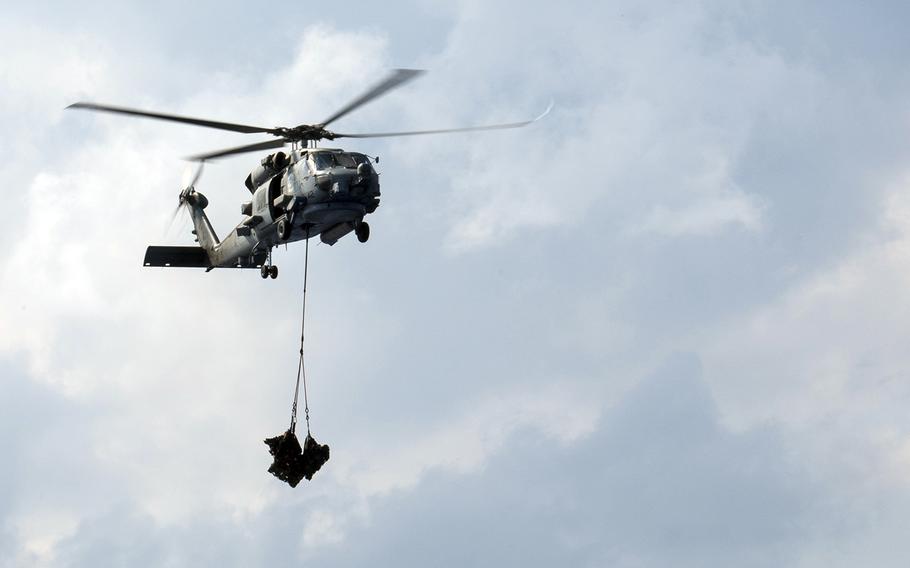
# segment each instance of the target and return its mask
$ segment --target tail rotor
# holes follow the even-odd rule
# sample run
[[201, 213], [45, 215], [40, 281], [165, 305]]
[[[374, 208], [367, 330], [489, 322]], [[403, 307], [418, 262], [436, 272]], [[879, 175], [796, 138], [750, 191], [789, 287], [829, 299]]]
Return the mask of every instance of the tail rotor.
[[168, 233], [172, 227], [180, 211], [187, 203], [187, 198], [193, 190], [201, 177], [203, 170], [204, 162], [200, 161], [195, 169], [189, 165], [184, 170], [181, 183], [181, 190], [178, 196], [178, 203], [172, 213], [168, 227]]

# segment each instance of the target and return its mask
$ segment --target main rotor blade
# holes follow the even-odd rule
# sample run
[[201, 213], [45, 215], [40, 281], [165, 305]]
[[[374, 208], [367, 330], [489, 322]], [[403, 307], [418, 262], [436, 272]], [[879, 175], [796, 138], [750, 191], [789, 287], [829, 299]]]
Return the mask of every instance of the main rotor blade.
[[335, 133], [334, 138], [367, 138], [394, 137], [433, 134], [478, 131], [517, 128], [529, 125], [545, 117], [552, 110], [553, 103], [551, 102], [545, 111], [541, 114], [533, 119], [520, 122], [458, 128], [429, 130], [394, 132], [357, 134], [347, 134]]
[[280, 139], [275, 139], [248, 145], [230, 148], [206, 154], [198, 155], [187, 158], [189, 160], [201, 162], [230, 155], [256, 151], [283, 147], [287, 141]]
[[422, 70], [406, 69], [395, 69], [386, 78], [372, 87], [359, 97], [355, 99], [320, 124], [323, 127], [349, 113], [359, 107], [414, 78], [426, 72]]
[[201, 126], [244, 133], [255, 133], [270, 132], [274, 129], [239, 124], [208, 120], [162, 113], [144, 111], [130, 108], [84, 102], [78, 102], [68, 106], [67, 108], [83, 109], [137, 116], [196, 125]]

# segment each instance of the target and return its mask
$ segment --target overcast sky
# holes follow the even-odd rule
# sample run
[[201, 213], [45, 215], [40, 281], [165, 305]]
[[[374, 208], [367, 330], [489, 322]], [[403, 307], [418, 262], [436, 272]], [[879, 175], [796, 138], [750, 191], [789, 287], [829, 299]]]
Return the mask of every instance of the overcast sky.
[[[410, 0], [394, 4], [177, 2], [34, 5], [4, 1], [0, 29], [0, 171], [4, 226], [0, 237], [0, 566], [556, 566], [905, 566], [910, 528], [910, 125], [910, 7], [882, 1], [872, 10], [851, 2], [515, 2]], [[286, 428], [296, 368], [303, 245], [275, 251], [281, 277], [263, 282], [255, 271], [145, 269], [140, 265], [147, 244], [192, 244], [186, 220], [167, 228], [188, 155], [256, 141], [223, 131], [73, 111], [64, 106], [85, 100], [268, 126], [320, 121], [394, 67], [428, 69], [428, 74], [337, 123], [338, 131], [419, 129], [527, 119], [556, 102], [548, 118], [523, 130], [407, 139], [347, 141], [342, 147], [380, 156], [382, 198], [367, 245], [350, 238], [311, 249], [307, 338], [313, 432], [333, 456], [313, 480], [291, 489], [266, 473], [270, 460], [262, 439]], [[244, 179], [262, 156], [250, 154], [208, 165], [200, 183], [215, 230], [223, 236], [239, 221]]]

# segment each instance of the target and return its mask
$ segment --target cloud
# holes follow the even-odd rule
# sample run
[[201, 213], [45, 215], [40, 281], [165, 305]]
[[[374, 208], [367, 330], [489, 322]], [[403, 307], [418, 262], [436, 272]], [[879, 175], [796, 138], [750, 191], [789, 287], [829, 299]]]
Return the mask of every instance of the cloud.
[[723, 324], [723, 331], [708, 333], [698, 339], [716, 392], [729, 410], [730, 420], [742, 425], [771, 420], [792, 425], [797, 428], [814, 427], [837, 415], [847, 428], [843, 433], [852, 445], [854, 436], [866, 437], [864, 447], [869, 448], [889, 440], [899, 443], [906, 428], [901, 411], [891, 405], [905, 395], [906, 386], [899, 376], [908, 363], [900, 338], [906, 334], [908, 299], [904, 284], [910, 274], [905, 176], [882, 205], [882, 224], [860, 240], [853, 251], [835, 264], [799, 281], [778, 298]]
[[681, 566], [721, 565], [732, 562], [743, 565], [789, 564], [799, 559], [808, 532], [819, 519], [813, 514], [818, 492], [790, 459], [777, 431], [765, 427], [737, 434], [722, 428], [707, 389], [700, 381], [697, 359], [679, 354], [664, 362], [662, 368], [613, 404], [592, 433], [564, 446], [538, 436], [533, 429], [519, 430], [507, 439], [507, 450], [490, 458], [483, 470], [465, 476], [443, 468], [430, 472], [412, 491], [391, 493], [376, 501], [368, 519], [355, 527], [346, 542], [358, 543], [355, 547], [329, 545], [306, 552], [308, 561], [333, 566], [359, 565], [367, 561], [411, 565], [438, 563], [549, 565], [556, 563], [576, 565], [660, 566], [669, 563]]
[[[532, 13], [521, 27], [501, 27], [510, 8], [503, 4], [461, 12], [446, 50], [435, 59], [433, 67], [447, 70], [441, 82], [419, 96], [437, 101], [432, 107], [467, 121], [482, 122], [481, 117], [471, 117], [469, 108], [490, 108], [483, 114], [513, 118], [521, 107], [529, 117], [552, 96], [557, 102], [552, 114], [522, 131], [471, 137], [469, 145], [457, 139], [435, 140], [406, 147], [422, 159], [458, 165], [457, 175], [448, 176], [453, 195], [449, 212], [456, 220], [446, 237], [449, 249], [460, 252], [505, 242], [531, 231], [598, 222], [609, 232], [614, 221], [621, 232], [636, 227], [673, 234], [713, 232], [736, 224], [752, 231], [760, 225], [762, 199], [734, 178], [757, 114], [774, 111], [772, 100], [796, 83], [814, 91], [813, 71], [730, 37], [707, 50], [700, 36], [714, 15], [709, 7], [683, 10], [665, 6], [667, 14], [625, 18], [622, 9], [639, 12], [630, 6], [600, 7], [598, 17], [567, 20]], [[530, 32], [564, 39], [558, 43], [525, 41]], [[516, 59], [503, 52], [501, 45], [523, 45], [523, 57]]]
[[729, 194], [710, 201], [695, 203], [673, 212], [659, 207], [646, 219], [641, 228], [640, 232], [653, 232], [671, 237], [690, 235], [704, 236], [716, 234], [729, 225], [740, 226], [743, 230], [755, 231], [761, 227], [761, 208], [756, 203], [756, 199], [738, 192], [730, 192]]
[[[561, 561], [577, 564], [609, 562], [619, 565], [705, 565], [735, 561], [749, 565], [763, 565], [771, 558], [786, 564], [799, 557], [808, 528], [816, 522], [817, 490], [793, 462], [775, 430], [763, 427], [735, 434], [722, 427], [709, 394], [700, 379], [697, 360], [689, 355], [677, 355], [612, 405], [592, 430], [566, 441], [539, 435], [538, 423], [564, 423], [565, 416], [520, 423], [501, 439], [505, 450], [488, 456], [482, 469], [458, 470], [439, 464], [427, 470], [418, 483], [373, 497], [367, 509], [352, 508], [349, 517], [338, 517], [339, 503], [351, 503], [351, 487], [338, 486], [329, 494], [310, 495], [307, 506], [279, 501], [239, 520], [215, 512], [191, 516], [181, 523], [163, 523], [129, 508], [108, 508], [83, 520], [73, 534], [63, 537], [54, 549], [58, 565], [84, 565], [101, 554], [120, 563], [152, 560], [156, 563], [246, 565], [253, 563], [283, 563], [294, 557], [333, 567], [394, 560], [408, 566], [434, 561], [524, 563], [532, 566]], [[447, 447], [451, 455], [462, 455], [457, 445]], [[386, 463], [396, 463], [395, 456], [386, 456]]]
[[554, 442], [567, 444], [592, 432], [600, 410], [598, 402], [585, 397], [583, 393], [571, 391], [572, 384], [563, 383], [558, 387], [553, 387], [536, 392], [503, 393], [475, 403], [472, 412], [456, 421], [449, 421], [441, 425], [427, 425], [427, 432], [418, 436], [412, 436], [408, 444], [396, 447], [384, 447], [371, 450], [364, 448], [357, 454], [363, 456], [351, 476], [353, 484], [364, 496], [382, 495], [394, 490], [408, 489], [421, 481], [428, 470], [441, 469], [464, 473], [475, 473], [494, 455], [499, 452], [516, 431], [534, 431], [536, 435]]

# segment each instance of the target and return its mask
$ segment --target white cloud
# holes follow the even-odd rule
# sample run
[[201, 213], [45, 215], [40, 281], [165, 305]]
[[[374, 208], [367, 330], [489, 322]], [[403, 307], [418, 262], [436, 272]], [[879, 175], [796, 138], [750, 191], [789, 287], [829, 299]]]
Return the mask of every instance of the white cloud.
[[749, 231], [758, 231], [761, 227], [761, 209], [756, 199], [741, 192], [732, 191], [716, 198], [694, 203], [676, 210], [671, 210], [658, 206], [644, 222], [638, 232], [651, 232], [673, 237], [688, 235], [705, 236], [713, 236], [729, 226], [737, 227]]
[[[905, 386], [900, 379], [901, 370], [909, 364], [900, 339], [907, 333], [910, 303], [905, 284], [910, 278], [910, 225], [906, 224], [905, 187], [902, 183], [891, 195], [883, 212], [886, 225], [859, 240], [852, 254], [800, 281], [783, 295], [739, 318], [724, 323], [722, 332], [699, 340], [707, 354], [707, 367], [724, 399], [737, 406], [730, 416], [750, 422], [770, 419], [795, 424], [817, 421], [834, 414], [849, 415], [871, 419]], [[879, 417], [893, 426], [894, 414]]]
[[70, 512], [51, 510], [33, 511], [17, 519], [13, 528], [22, 546], [16, 561], [22, 565], [43, 566], [54, 566], [56, 558], [55, 548], [60, 541], [75, 534], [78, 526], [78, 519]]
[[[413, 96], [432, 103], [404, 109], [413, 124], [479, 123], [533, 116], [551, 96], [557, 103], [551, 115], [521, 131], [401, 142], [408, 156], [421, 163], [437, 164], [447, 174], [438, 181], [452, 188], [447, 217], [453, 219], [445, 241], [450, 250], [461, 252], [511, 240], [531, 232], [587, 223], [605, 224], [605, 229], [655, 231], [672, 236], [683, 234], [713, 235], [729, 226], [756, 232], [761, 227], [766, 201], [755, 193], [766, 188], [740, 184], [734, 175], [750, 157], [743, 152], [754, 129], [762, 127], [762, 117], [784, 117], [831, 91], [831, 85], [812, 68], [751, 43], [728, 36], [706, 46], [705, 28], [717, 15], [711, 6], [687, 7], [663, 6], [659, 16], [632, 6], [603, 7], [599, 17], [566, 19], [535, 14], [521, 26], [502, 26], [514, 15], [505, 3], [462, 10], [446, 49], [429, 64], [445, 72]], [[526, 41], [531, 32], [562, 38], [559, 44]], [[522, 58], [515, 58], [503, 45], [522, 45]], [[780, 107], [780, 98], [790, 98], [792, 105]]]
[[303, 533], [303, 542], [304, 546], [311, 547], [336, 544], [340, 543], [344, 539], [344, 535], [339, 523], [337, 516], [332, 512], [321, 510], [317, 510], [310, 514], [304, 526]]
[[[906, 372], [910, 365], [904, 341], [910, 331], [910, 296], [907, 291], [910, 280], [910, 226], [907, 222], [907, 177], [891, 189], [882, 209], [883, 225], [859, 238], [851, 254], [797, 282], [786, 293], [691, 340], [704, 359], [706, 378], [716, 396], [726, 423], [741, 431], [771, 423], [787, 431], [787, 444], [802, 464], [802, 468], [831, 488], [830, 505], [836, 524], [824, 538], [841, 541], [837, 551], [806, 549], [804, 566], [851, 565], [859, 558], [877, 555], [885, 547], [903, 551], [896, 527], [903, 527], [910, 483], [910, 464], [907, 460], [910, 434], [905, 402], [910, 393]], [[888, 553], [877, 560], [888, 565]]]
[[472, 405], [468, 414], [453, 422], [429, 425], [426, 432], [410, 436], [407, 443], [387, 448], [364, 449], [365, 456], [348, 475], [358, 492], [368, 497], [414, 487], [427, 472], [439, 468], [465, 474], [476, 472], [490, 457], [498, 452], [504, 443], [518, 431], [526, 430], [563, 444], [568, 444], [593, 432], [601, 410], [601, 400], [590, 393], [572, 391], [570, 382], [562, 380], [556, 385], [537, 392], [506, 393], [480, 401]]

